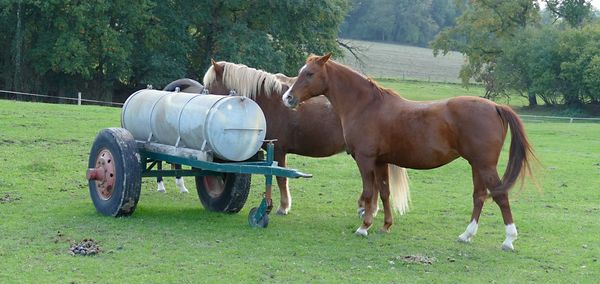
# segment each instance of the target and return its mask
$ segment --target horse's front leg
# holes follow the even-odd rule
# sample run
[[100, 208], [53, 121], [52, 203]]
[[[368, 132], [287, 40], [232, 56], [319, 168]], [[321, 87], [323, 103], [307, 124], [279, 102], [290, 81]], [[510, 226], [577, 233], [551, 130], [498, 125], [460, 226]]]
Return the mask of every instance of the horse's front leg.
[[[292, 199], [291, 195], [289, 191], [288, 183], [288, 179], [284, 177], [276, 177], [277, 182], [280, 192], [280, 206], [276, 213], [280, 215], [287, 215], [291, 209]], [[275, 149], [274, 160], [278, 162], [278, 165], [282, 167], [286, 167], [286, 152], [282, 149]]]
[[[157, 176], [157, 192], [161, 192], [164, 193], [166, 192], [166, 189], [164, 185], [163, 177], [161, 176]], [[156, 165], [159, 172], [162, 170], [162, 162], [158, 161]]]
[[[381, 232], [388, 233], [393, 223], [393, 219], [392, 210], [389, 198], [390, 198], [389, 177], [388, 164], [378, 164], [376, 168], [375, 183], [380, 195], [383, 204], [384, 212], [384, 224], [380, 231]], [[377, 202], [376, 197], [374, 202]]]
[[370, 201], [366, 201], [362, 199], [362, 195], [359, 197], [358, 202], [358, 208], [357, 212], [360, 219], [364, 219], [365, 213], [365, 203], [368, 202], [375, 202], [372, 204], [376, 204], [373, 206], [377, 206], [375, 208], [373, 217], [377, 216], [379, 209], [377, 201], [379, 192], [378, 191], [374, 191]]
[[[186, 188], [185, 183], [183, 177], [180, 176], [176, 176], [176, 185], [179, 189], [181, 193], [189, 193], [189, 190]], [[181, 170], [182, 168], [183, 167], [179, 164], [172, 164], [172, 168], [176, 169], [177, 170]]]
[[368, 236], [368, 230], [371, 226], [373, 221], [374, 213], [377, 206], [376, 199], [376, 190], [374, 181], [375, 179], [375, 162], [373, 158], [366, 157], [357, 155], [355, 159], [359, 168], [362, 180], [363, 186], [363, 190], [360, 199], [364, 205], [365, 211], [363, 222], [363, 224], [357, 229], [356, 233], [357, 235]]

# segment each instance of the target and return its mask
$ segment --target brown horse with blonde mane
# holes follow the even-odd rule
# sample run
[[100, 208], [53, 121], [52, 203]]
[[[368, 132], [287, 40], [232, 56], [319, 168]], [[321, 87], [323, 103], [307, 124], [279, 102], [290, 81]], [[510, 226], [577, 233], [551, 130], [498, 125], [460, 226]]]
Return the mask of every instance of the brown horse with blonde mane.
[[[503, 250], [514, 250], [513, 242], [518, 236], [509, 205], [508, 191], [523, 174], [531, 174], [530, 161], [535, 158], [520, 118], [507, 106], [503, 106], [482, 98], [465, 96], [436, 101], [419, 102], [407, 100], [349, 68], [330, 59], [329, 54], [324, 56], [310, 56], [300, 70], [296, 81], [282, 97], [284, 104], [292, 109], [314, 96], [325, 95], [330, 101], [340, 118], [347, 147], [359, 167], [363, 185], [361, 198], [365, 201], [366, 213], [362, 224], [355, 233], [365, 236], [372, 223], [377, 200], [376, 191], [380, 194], [384, 209], [384, 224], [381, 231], [388, 232], [393, 223], [392, 210], [389, 199], [390, 189], [387, 183], [385, 165], [390, 164], [413, 169], [430, 169], [442, 166], [462, 156], [471, 165], [474, 189], [471, 221], [464, 233], [459, 236], [459, 241], [469, 242], [476, 233], [483, 204], [490, 194], [500, 208], [504, 220], [506, 237], [502, 245]], [[496, 169], [508, 128], [512, 136], [507, 167], [501, 180]]]
[[[293, 110], [286, 107], [281, 103], [281, 96], [295, 80], [282, 74], [273, 74], [243, 65], [223, 61], [217, 62], [213, 60], [212, 65], [205, 74], [203, 82], [211, 94], [226, 95], [233, 89], [237, 94], [253, 99], [261, 108], [266, 117], [267, 127], [266, 139], [276, 139], [274, 158], [280, 166], [286, 167], [286, 155], [290, 153], [312, 157], [327, 157], [343, 151], [345, 147], [340, 120], [333, 110], [329, 101], [323, 96], [317, 96], [307, 101], [297, 108]], [[390, 165], [389, 171], [392, 178], [389, 182], [399, 195], [398, 200], [406, 200], [401, 206], [403, 212], [407, 207], [408, 196], [402, 195], [408, 193], [408, 181], [405, 169]], [[288, 214], [292, 201], [287, 179], [283, 177], [276, 177], [281, 196], [278, 214]], [[359, 214], [364, 211], [364, 205], [359, 201]]]

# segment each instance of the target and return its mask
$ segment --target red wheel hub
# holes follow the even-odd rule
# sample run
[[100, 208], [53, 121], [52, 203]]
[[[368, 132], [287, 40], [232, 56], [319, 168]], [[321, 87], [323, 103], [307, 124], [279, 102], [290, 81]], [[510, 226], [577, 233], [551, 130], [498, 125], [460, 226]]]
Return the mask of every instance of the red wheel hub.
[[114, 160], [111, 152], [107, 149], [102, 149], [98, 154], [96, 158], [95, 168], [89, 168], [86, 175], [88, 180], [94, 180], [96, 184], [96, 189], [99, 195], [102, 199], [107, 200], [111, 198], [113, 192], [116, 176], [114, 164]]

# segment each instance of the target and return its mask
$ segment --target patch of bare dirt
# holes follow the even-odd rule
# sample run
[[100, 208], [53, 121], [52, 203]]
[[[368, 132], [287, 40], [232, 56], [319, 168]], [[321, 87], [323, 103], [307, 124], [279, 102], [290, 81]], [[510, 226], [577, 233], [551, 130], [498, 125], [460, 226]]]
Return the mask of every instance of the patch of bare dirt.
[[101, 248], [100, 248], [95, 240], [91, 239], [83, 239], [81, 242], [72, 244], [71, 243], [71, 247], [69, 249], [69, 253], [74, 256], [78, 255], [87, 256], [93, 256], [98, 254], [101, 252]]
[[438, 260], [434, 257], [430, 257], [421, 255], [407, 255], [405, 256], [398, 256], [393, 258], [396, 260], [400, 260], [409, 263], [414, 263], [427, 265], [431, 265]]
[[7, 193], [2, 197], [0, 197], [0, 203], [8, 203], [16, 201], [21, 199], [20, 197], [12, 195], [8, 193]]

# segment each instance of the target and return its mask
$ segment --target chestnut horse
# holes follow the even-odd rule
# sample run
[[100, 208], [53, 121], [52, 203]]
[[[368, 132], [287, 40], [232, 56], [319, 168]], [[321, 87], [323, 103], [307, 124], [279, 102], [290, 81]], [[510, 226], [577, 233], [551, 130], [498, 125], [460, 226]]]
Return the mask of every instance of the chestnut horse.
[[[362, 224], [355, 233], [365, 236], [372, 223], [378, 191], [384, 207], [384, 224], [381, 231], [388, 232], [393, 223], [392, 210], [389, 200], [390, 190], [387, 183], [385, 166], [389, 163], [412, 169], [430, 169], [442, 166], [461, 156], [471, 164], [474, 189], [471, 222], [464, 233], [459, 236], [459, 241], [469, 242], [476, 233], [481, 210], [489, 193], [500, 208], [504, 220], [506, 237], [502, 245], [503, 250], [514, 250], [513, 242], [518, 236], [509, 205], [508, 192], [518, 178], [531, 173], [530, 162], [535, 157], [525, 133], [523, 125], [516, 113], [509, 108], [479, 97], [458, 97], [437, 101], [419, 102], [407, 100], [390, 90], [383, 88], [370, 79], [341, 64], [329, 59], [331, 54], [323, 56], [310, 56], [299, 72], [297, 80], [281, 98], [287, 107], [294, 107], [314, 96], [326, 95], [340, 118], [347, 147], [359, 167], [363, 185], [361, 198], [365, 201], [366, 213]], [[500, 180], [496, 168], [506, 135], [508, 126], [512, 133], [508, 163], [504, 176]]]
[[[223, 61], [219, 62], [212, 61], [212, 66], [207, 70], [203, 81], [205, 86], [211, 94], [224, 95], [229, 94], [230, 90], [234, 90], [237, 94], [253, 99], [261, 108], [266, 117], [267, 127], [266, 139], [276, 139], [274, 158], [280, 166], [286, 167], [286, 154], [290, 153], [312, 157], [327, 157], [343, 151], [345, 147], [340, 120], [333, 110], [328, 100], [323, 96], [317, 96], [307, 101], [294, 110], [285, 107], [281, 102], [281, 96], [296, 79], [280, 74], [273, 74], [238, 64]], [[389, 182], [392, 187], [398, 189], [399, 194], [408, 194], [408, 180], [405, 169], [391, 166], [389, 170], [392, 177]], [[287, 214], [291, 208], [291, 197], [286, 177], [276, 177], [281, 196], [278, 214]], [[403, 211], [407, 209], [408, 196], [400, 196], [398, 200], [406, 200], [402, 204]], [[364, 205], [359, 203], [359, 214], [364, 211]]]

